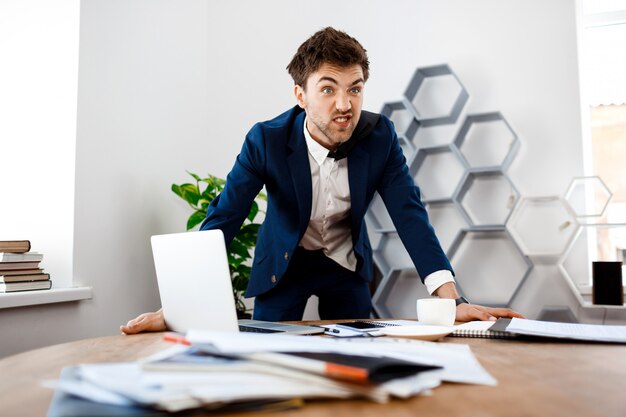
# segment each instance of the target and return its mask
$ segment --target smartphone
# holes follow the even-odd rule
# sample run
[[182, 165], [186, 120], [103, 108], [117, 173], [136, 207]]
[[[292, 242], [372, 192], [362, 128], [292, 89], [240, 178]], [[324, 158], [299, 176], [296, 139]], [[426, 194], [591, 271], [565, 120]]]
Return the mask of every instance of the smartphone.
[[373, 331], [381, 329], [386, 326], [380, 325], [372, 322], [356, 321], [351, 322], [339, 323], [335, 326], [341, 327], [352, 330], [363, 331]]

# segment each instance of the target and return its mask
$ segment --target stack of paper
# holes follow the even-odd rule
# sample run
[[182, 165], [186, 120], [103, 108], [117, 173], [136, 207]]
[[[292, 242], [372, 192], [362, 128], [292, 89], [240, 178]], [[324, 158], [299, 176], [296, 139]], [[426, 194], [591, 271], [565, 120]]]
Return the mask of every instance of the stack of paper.
[[64, 378], [51, 385], [60, 393], [71, 394], [93, 402], [120, 407], [141, 407], [161, 409], [173, 412], [188, 409], [261, 400], [283, 400], [297, 398], [363, 398], [383, 403], [394, 397], [405, 398], [429, 391], [445, 381], [493, 385], [497, 382], [480, 365], [467, 346], [463, 345], [377, 338], [337, 339], [281, 335], [203, 332], [192, 331], [186, 336], [193, 346], [179, 345], [139, 362], [82, 365], [64, 373]]

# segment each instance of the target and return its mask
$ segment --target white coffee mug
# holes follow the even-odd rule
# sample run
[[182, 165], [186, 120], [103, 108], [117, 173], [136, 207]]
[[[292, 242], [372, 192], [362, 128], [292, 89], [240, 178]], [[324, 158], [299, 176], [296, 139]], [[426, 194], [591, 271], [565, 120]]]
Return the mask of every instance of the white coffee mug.
[[418, 321], [423, 324], [443, 326], [453, 326], [455, 321], [456, 313], [456, 304], [454, 299], [440, 298], [424, 298], [422, 299], [418, 299], [416, 304]]

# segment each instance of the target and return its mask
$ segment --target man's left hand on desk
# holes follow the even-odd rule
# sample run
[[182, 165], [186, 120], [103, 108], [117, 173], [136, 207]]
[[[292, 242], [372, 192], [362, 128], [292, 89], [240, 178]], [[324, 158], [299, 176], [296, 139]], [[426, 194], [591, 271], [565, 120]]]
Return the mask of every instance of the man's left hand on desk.
[[[479, 305], [463, 302], [458, 304], [456, 310], [456, 321], [463, 322], [478, 320], [483, 321], [494, 321], [499, 318], [525, 318], [524, 316], [508, 308], [498, 308], [486, 307]], [[446, 282], [437, 288], [433, 294], [442, 298], [446, 298], [459, 299], [460, 295], [457, 291], [456, 286], [454, 282]]]
[[456, 311], [456, 321], [463, 322], [476, 320], [489, 321], [494, 321], [498, 318], [525, 318], [524, 316], [511, 309], [505, 308], [498, 308], [486, 307], [478, 305], [462, 303], [457, 306]]

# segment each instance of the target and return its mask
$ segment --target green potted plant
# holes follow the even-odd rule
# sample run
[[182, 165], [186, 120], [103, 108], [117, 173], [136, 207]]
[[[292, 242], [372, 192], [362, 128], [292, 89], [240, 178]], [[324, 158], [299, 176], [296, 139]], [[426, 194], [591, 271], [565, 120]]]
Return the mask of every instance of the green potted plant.
[[[249, 316], [244, 303], [244, 294], [249, 281], [251, 266], [249, 261], [252, 257], [252, 250], [255, 246], [259, 228], [262, 224], [254, 222], [259, 212], [259, 201], [267, 201], [265, 194], [259, 193], [253, 202], [247, 218], [227, 249], [228, 258], [233, 286], [233, 293], [239, 317]], [[193, 173], [188, 172], [194, 179], [196, 183], [172, 184], [171, 188], [174, 193], [187, 202], [193, 211], [187, 221], [186, 230], [191, 230], [205, 219], [208, 206], [222, 190], [226, 181], [222, 179], [209, 174], [205, 179]]]

